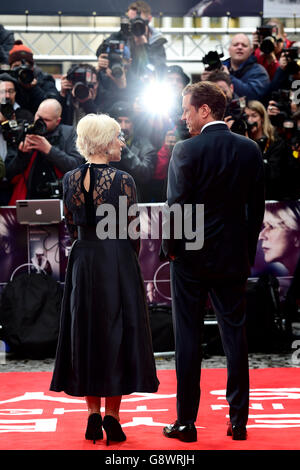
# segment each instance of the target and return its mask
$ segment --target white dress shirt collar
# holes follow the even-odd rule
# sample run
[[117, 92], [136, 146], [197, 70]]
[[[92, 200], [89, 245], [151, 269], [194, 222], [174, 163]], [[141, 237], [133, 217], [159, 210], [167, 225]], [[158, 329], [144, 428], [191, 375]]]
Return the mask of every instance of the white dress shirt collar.
[[205, 128], [211, 125], [220, 124], [224, 124], [226, 125], [224, 121], [212, 121], [210, 122], [209, 122], [203, 126], [200, 133], [202, 133]]

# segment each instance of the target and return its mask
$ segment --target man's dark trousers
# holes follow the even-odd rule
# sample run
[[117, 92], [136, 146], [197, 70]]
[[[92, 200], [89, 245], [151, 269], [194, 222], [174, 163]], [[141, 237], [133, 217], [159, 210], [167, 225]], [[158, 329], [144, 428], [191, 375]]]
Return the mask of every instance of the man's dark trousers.
[[245, 289], [246, 281], [226, 280], [207, 283], [197, 275], [197, 265], [191, 274], [191, 262], [183, 257], [170, 263], [171, 271], [173, 311], [173, 316], [176, 346], [177, 398], [177, 416], [180, 424], [187, 424], [196, 422], [200, 399], [200, 386], [204, 309], [209, 295], [217, 317], [222, 343], [227, 360], [228, 373], [226, 398], [230, 406], [229, 413], [232, 425], [246, 426], [248, 417], [249, 395], [249, 376], [247, 342], [245, 324]]

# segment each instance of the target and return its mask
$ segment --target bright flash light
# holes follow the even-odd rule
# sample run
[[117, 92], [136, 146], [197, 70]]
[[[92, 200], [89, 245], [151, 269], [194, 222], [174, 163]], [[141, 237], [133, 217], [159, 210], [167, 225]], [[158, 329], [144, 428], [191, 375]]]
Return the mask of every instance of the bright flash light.
[[164, 83], [150, 83], [145, 89], [143, 95], [142, 93], [141, 102], [144, 107], [146, 111], [152, 114], [159, 114], [157, 115], [167, 114], [174, 105], [175, 100], [174, 93], [172, 89], [169, 84], [162, 82]]

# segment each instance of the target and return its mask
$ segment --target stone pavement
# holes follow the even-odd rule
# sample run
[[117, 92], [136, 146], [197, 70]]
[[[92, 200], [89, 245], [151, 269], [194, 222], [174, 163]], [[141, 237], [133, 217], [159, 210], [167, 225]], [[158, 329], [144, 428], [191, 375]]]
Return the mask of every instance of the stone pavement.
[[[296, 349], [291, 350], [291, 352], [277, 353], [249, 353], [249, 364], [250, 368], [261, 368], [284, 367], [300, 367], [300, 340], [298, 347], [299, 351], [299, 355]], [[41, 360], [34, 359], [16, 358], [7, 355], [7, 357], [0, 358], [0, 372], [29, 371], [27, 372], [40, 371], [45, 371], [50, 372], [53, 370], [54, 360], [53, 358], [48, 358]], [[222, 355], [212, 355], [203, 359], [202, 366], [204, 368], [226, 368], [226, 358]], [[157, 369], [174, 369], [175, 367], [174, 354], [164, 355], [155, 354]]]

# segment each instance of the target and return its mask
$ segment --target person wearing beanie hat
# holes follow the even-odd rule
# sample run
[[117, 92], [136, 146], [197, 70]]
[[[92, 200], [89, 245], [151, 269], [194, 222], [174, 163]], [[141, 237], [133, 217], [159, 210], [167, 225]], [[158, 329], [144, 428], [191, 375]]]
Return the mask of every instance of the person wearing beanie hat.
[[33, 53], [31, 49], [25, 45], [23, 43], [21, 40], [16, 40], [13, 47], [12, 48], [9, 53], [9, 59], [8, 57], [9, 64], [13, 70], [17, 61], [19, 66], [19, 62], [25, 61], [26, 62], [32, 66], [34, 65]]
[[28, 110], [33, 114], [36, 112], [41, 102], [48, 98], [52, 98], [59, 99], [59, 94], [55, 84], [54, 78], [49, 74], [43, 72], [42, 70], [35, 66], [32, 50], [28, 47], [20, 40], [16, 40], [11, 50], [10, 49], [8, 60], [12, 73], [14, 73], [19, 85], [17, 91], [16, 99], [20, 106]]

